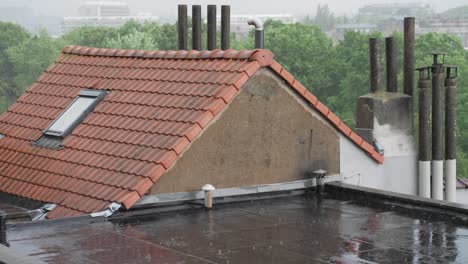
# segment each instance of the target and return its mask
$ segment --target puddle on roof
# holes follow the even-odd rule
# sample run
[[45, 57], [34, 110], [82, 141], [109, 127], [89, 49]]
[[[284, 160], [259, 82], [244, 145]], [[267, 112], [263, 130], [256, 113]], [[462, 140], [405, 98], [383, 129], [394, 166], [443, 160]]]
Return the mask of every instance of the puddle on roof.
[[314, 196], [297, 196], [267, 200], [218, 205], [212, 211], [196, 210], [162, 213], [147, 218], [139, 217], [122, 221], [88, 224], [62, 224], [42, 226], [19, 226], [9, 230], [8, 237], [12, 248], [25, 254], [49, 263], [271, 263], [448, 263], [468, 263], [468, 229], [453, 219], [410, 210], [393, 210], [389, 207], [328, 198], [318, 199]]

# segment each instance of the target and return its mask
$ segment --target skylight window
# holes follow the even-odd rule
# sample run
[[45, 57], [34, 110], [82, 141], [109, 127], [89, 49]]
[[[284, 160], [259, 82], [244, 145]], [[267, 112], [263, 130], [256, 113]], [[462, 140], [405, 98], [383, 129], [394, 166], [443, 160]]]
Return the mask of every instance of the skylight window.
[[98, 102], [105, 96], [106, 92], [99, 90], [82, 90], [72, 103], [54, 120], [44, 132], [45, 135], [53, 136], [58, 137], [64, 137], [68, 134], [89, 114]]

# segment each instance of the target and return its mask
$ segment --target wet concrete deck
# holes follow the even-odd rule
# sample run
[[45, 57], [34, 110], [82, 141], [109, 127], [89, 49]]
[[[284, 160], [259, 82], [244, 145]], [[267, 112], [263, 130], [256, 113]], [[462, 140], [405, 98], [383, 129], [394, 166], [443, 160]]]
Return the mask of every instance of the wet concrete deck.
[[67, 222], [44, 225], [19, 225], [12, 228], [7, 235], [12, 249], [49, 263], [323, 263], [331, 263], [468, 263], [468, 229], [465, 221], [446, 216], [399, 208], [390, 204], [358, 202], [329, 196], [302, 195], [265, 200], [217, 205], [215, 209], [208, 211], [201, 209], [162, 213], [144, 217], [136, 217], [110, 222], [88, 224]]

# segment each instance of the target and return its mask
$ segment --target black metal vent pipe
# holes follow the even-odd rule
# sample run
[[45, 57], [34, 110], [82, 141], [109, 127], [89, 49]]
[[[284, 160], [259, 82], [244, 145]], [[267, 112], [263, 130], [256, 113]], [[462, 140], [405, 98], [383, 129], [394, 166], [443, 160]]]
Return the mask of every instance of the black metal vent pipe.
[[403, 84], [403, 93], [413, 97], [414, 83], [414, 76], [415, 60], [414, 56], [415, 34], [415, 17], [405, 17], [404, 20], [404, 61]]
[[433, 53], [434, 61], [432, 67], [432, 198], [436, 199], [443, 200], [443, 173], [444, 147], [443, 123], [444, 97], [444, 58], [441, 64], [438, 60], [439, 55], [445, 56], [445, 54], [439, 53]]
[[446, 103], [445, 114], [445, 180], [446, 200], [449, 202], [456, 202], [456, 183], [457, 179], [456, 172], [456, 103], [457, 81], [457, 76], [458, 70], [457, 66], [446, 66], [447, 70], [446, 72], [445, 85], [446, 98], [445, 105]]
[[418, 86], [419, 90], [419, 142], [418, 183], [418, 190], [419, 196], [430, 198], [431, 196], [431, 165], [430, 158], [431, 160], [430, 141], [430, 124], [431, 86], [430, 67], [418, 68], [419, 74]]
[[[6, 220], [6, 215], [2, 214], [0, 214], [0, 244], [8, 247], [10, 246], [8, 242], [7, 241], [7, 236], [6, 231], [7, 233]], [[1, 260], [0, 262], [1, 264]]]
[[201, 13], [201, 6], [199, 5], [193, 5], [192, 8], [192, 49], [195, 50], [201, 50], [201, 20], [202, 22]]
[[187, 50], [187, 37], [188, 39], [187, 32], [187, 5], [178, 5], [178, 49], [181, 50]]
[[222, 50], [226, 50], [230, 48], [230, 6], [228, 5], [222, 5], [221, 10], [221, 48]]
[[258, 49], [263, 49], [264, 47], [264, 35], [263, 22], [258, 18], [251, 18], [247, 20], [248, 24], [248, 25], [252, 25], [255, 26], [255, 48]]
[[217, 39], [216, 32], [216, 23], [217, 25], [216, 18], [216, 5], [208, 5], [207, 10], [207, 48], [208, 50], [212, 50], [216, 49], [216, 37]]
[[386, 88], [387, 92], [391, 92], [395, 93], [398, 92], [397, 77], [398, 68], [397, 63], [397, 49], [396, 44], [393, 37], [387, 37], [386, 39], [385, 37], [386, 55]]
[[373, 93], [380, 91], [381, 91], [381, 78], [382, 80], [381, 73], [382, 69], [381, 68], [381, 57], [380, 40], [376, 38], [371, 38], [369, 39], [370, 61], [370, 92]]

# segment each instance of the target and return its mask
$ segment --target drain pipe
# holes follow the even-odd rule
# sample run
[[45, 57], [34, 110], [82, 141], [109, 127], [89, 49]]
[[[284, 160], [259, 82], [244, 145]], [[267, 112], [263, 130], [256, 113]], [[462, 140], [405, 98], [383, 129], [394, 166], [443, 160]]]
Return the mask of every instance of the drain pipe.
[[181, 50], [187, 50], [187, 5], [178, 5], [178, 49]]
[[221, 48], [222, 50], [226, 50], [230, 48], [230, 6], [228, 5], [222, 5], [221, 8]]
[[429, 198], [431, 197], [431, 172], [430, 149], [430, 98], [431, 98], [430, 94], [431, 90], [430, 67], [418, 68], [419, 74], [418, 86], [419, 90], [419, 151], [418, 149], [419, 157], [418, 184], [419, 196]]
[[394, 93], [398, 92], [397, 79], [398, 66], [397, 65], [397, 51], [396, 44], [393, 37], [386, 37], [385, 39], [386, 55], [386, 83], [387, 87], [386, 88], [387, 92], [391, 92]]
[[213, 185], [209, 184], [205, 184], [202, 188], [202, 189], [204, 192], [204, 202], [205, 208], [210, 209], [213, 207], [213, 192], [215, 189], [215, 187]]
[[208, 50], [212, 50], [216, 49], [216, 40], [217, 36], [216, 35], [216, 23], [217, 25], [216, 18], [216, 5], [208, 5], [207, 8], [207, 48]]
[[6, 220], [6, 215], [4, 214], [0, 214], [0, 244], [8, 247], [10, 246], [8, 242], [7, 241], [7, 236], [6, 231], [7, 233]]
[[458, 70], [457, 66], [447, 66], [445, 82], [446, 98], [445, 127], [445, 180], [446, 200], [449, 202], [456, 202], [456, 182], [457, 178], [456, 173], [456, 101], [457, 79]]
[[[444, 76], [444, 66], [445, 54], [433, 52], [432, 78], [432, 199], [444, 200], [443, 189], [443, 162], [444, 158], [443, 147], [443, 116], [444, 94], [444, 88], [443, 84]], [[439, 63], [438, 58], [441, 54], [443, 57], [442, 63]]]
[[202, 21], [201, 14], [201, 6], [199, 5], [193, 5], [192, 8], [192, 49], [195, 50], [201, 50], [201, 19]]
[[381, 82], [382, 78], [381, 73], [381, 59], [380, 40], [377, 38], [371, 38], [369, 39], [370, 69], [370, 91], [371, 93], [380, 92], [381, 90]]
[[247, 22], [249, 26], [250, 25], [256, 26], [255, 27], [255, 48], [258, 49], [263, 49], [264, 47], [264, 34], [263, 23], [259, 18], [253, 17], [255, 18], [249, 18]]

